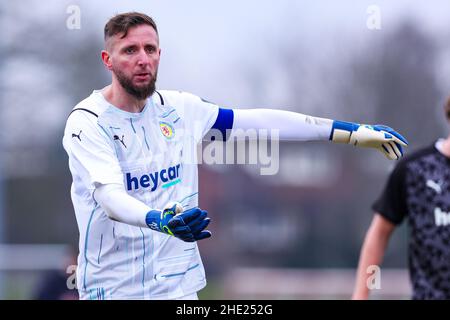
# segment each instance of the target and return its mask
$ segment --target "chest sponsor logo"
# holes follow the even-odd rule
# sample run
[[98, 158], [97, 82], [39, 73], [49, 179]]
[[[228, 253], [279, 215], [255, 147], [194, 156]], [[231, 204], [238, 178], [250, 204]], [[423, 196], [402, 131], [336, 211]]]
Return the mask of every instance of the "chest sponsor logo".
[[128, 191], [137, 190], [141, 188], [148, 189], [152, 192], [156, 190], [159, 187], [163, 188], [167, 188], [172, 186], [181, 182], [180, 176], [181, 164], [176, 165], [157, 171], [139, 176], [134, 176], [130, 173], [125, 173], [126, 179], [126, 186]]
[[450, 213], [442, 211], [442, 209], [438, 207], [436, 207], [434, 211], [435, 219], [436, 226], [445, 226], [450, 225]]

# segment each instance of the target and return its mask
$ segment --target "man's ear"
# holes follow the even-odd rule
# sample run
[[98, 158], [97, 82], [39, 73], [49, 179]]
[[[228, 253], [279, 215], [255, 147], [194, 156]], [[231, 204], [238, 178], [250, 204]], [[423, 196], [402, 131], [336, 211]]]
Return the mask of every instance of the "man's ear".
[[101, 56], [103, 63], [108, 70], [112, 70], [112, 66], [111, 57], [108, 51], [102, 49]]

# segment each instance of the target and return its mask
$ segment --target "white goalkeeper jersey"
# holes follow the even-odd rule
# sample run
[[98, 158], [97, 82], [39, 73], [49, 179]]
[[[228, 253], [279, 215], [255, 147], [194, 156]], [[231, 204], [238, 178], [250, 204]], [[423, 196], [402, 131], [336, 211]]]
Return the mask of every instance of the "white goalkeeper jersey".
[[198, 206], [197, 145], [217, 120], [219, 107], [191, 94], [174, 91], [159, 91], [150, 97], [141, 113], [129, 113], [110, 105], [99, 90], [94, 92], [76, 106], [67, 120], [63, 141], [63, 145], [69, 157], [69, 165], [73, 180], [71, 194], [80, 235], [77, 274], [77, 286], [81, 299], [175, 299], [196, 292], [206, 285], [205, 272], [196, 242], [189, 243], [150, 229], [136, 227], [111, 220], [106, 213], [96, 202], [92, 194], [97, 184], [121, 183], [129, 194], [152, 208], [161, 208], [170, 201], [180, 201], [186, 209]]

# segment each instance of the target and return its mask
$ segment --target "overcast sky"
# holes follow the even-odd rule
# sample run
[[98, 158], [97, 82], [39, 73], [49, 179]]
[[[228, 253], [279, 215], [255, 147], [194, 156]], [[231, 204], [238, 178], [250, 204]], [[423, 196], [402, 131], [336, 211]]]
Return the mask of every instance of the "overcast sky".
[[[159, 27], [162, 53], [159, 81], [159, 86], [163, 88], [186, 90], [235, 105], [251, 103], [251, 98], [238, 88], [244, 86], [246, 80], [239, 77], [237, 67], [247, 63], [257, 63], [263, 69], [271, 66], [277, 46], [292, 41], [305, 48], [313, 56], [324, 59], [329, 63], [339, 44], [356, 47], [385, 34], [408, 16], [431, 34], [448, 38], [450, 27], [450, 0], [435, 0], [428, 2], [421, 0], [383, 0], [375, 1], [361, 0], [357, 1], [349, 0], [334, 1], [330, 0], [305, 1], [293, 0], [236, 0], [218, 1], [196, 0], [166, 0], [162, 1], [140, 0], [123, 1], [99, 0], [71, 0], [67, 1], [53, 0], [40, 1], [32, 0], [21, 0], [19, 11], [10, 13], [10, 19], [24, 23], [31, 22], [37, 19], [44, 20], [53, 25], [65, 28], [66, 10], [69, 5], [78, 5], [81, 11], [81, 29], [72, 32], [96, 34], [101, 40], [104, 23], [116, 13], [135, 10], [144, 12], [154, 17]], [[367, 9], [374, 4], [381, 10], [381, 30], [369, 30], [366, 25], [369, 16]], [[13, 36], [15, 32], [11, 32], [5, 36]], [[230, 96], [229, 91], [235, 92]]]
[[[326, 0], [311, 1], [285, 0], [248, 0], [242, 1], [170, 0], [168, 1], [115, 1], [113, 6], [110, 1], [77, 1], [83, 13], [87, 11], [86, 19], [94, 18], [100, 33], [105, 21], [115, 13], [134, 10], [143, 11], [154, 17], [159, 25], [163, 55], [161, 63], [160, 86], [186, 90], [223, 100], [235, 105], [251, 103], [250, 97], [230, 86], [237, 94], [231, 95], [219, 83], [225, 84], [240, 70], [235, 70], [236, 66], [249, 61], [259, 61], [262, 68], [271, 63], [273, 52], [280, 43], [301, 39], [299, 46], [304, 46], [314, 52], [322, 52], [327, 60], [339, 40], [348, 41], [355, 46], [370, 41], [376, 36], [393, 28], [406, 17], [411, 17], [418, 24], [432, 34], [449, 35], [450, 25], [450, 0], [436, 0], [429, 2], [418, 0], [353, 1], [349, 0], [338, 1]], [[369, 15], [366, 10], [372, 5], [378, 5], [381, 15], [381, 30], [369, 30], [366, 25]], [[233, 77], [236, 82], [245, 81], [237, 77]], [[91, 26], [90, 21], [86, 21], [87, 26]]]

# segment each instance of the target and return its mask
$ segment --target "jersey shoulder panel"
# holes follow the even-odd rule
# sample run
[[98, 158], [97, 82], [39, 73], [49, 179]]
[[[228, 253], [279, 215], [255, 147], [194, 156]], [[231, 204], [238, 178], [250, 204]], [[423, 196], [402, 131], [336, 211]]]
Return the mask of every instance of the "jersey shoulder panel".
[[93, 115], [100, 116], [109, 106], [109, 105], [105, 99], [103, 97], [100, 91], [93, 91], [92, 94], [81, 101], [72, 109], [71, 113], [72, 113], [76, 110], [87, 111], [85, 112], [92, 113]]
[[426, 147], [421, 148], [403, 157], [395, 166], [393, 170], [389, 176], [399, 179], [405, 179], [406, 172], [410, 164], [422, 159], [428, 156], [434, 154], [438, 152], [434, 146], [435, 145], [431, 145]]
[[162, 104], [161, 101], [163, 102], [163, 105], [168, 105], [176, 107], [180, 104], [210, 104], [216, 106], [218, 106], [214, 103], [206, 100], [200, 96], [195, 94], [183, 91], [169, 90], [157, 90], [154, 98], [157, 103]]
[[[107, 110], [109, 105], [98, 96], [101, 92], [94, 91], [91, 95], [77, 104], [68, 115], [65, 127], [63, 141], [63, 145], [67, 147], [72, 138], [82, 139], [81, 135], [85, 136], [88, 135], [91, 137], [99, 137], [101, 141], [105, 141], [105, 134], [101, 129], [98, 123], [99, 116], [103, 114]], [[107, 138], [106, 141], [108, 143]]]
[[433, 145], [428, 147], [422, 148], [406, 156], [401, 160], [399, 161], [390, 174], [381, 195], [372, 206], [372, 209], [377, 212], [390, 221], [395, 224], [400, 224], [408, 213], [407, 200], [407, 177], [410, 173], [414, 173], [413, 164], [425, 158], [438, 152]]
[[421, 148], [404, 157], [399, 163], [398, 166], [404, 166], [408, 164], [417, 160], [439, 152], [435, 147], [434, 144], [429, 146]]
[[175, 108], [183, 106], [184, 104], [185, 97], [183, 92], [174, 90], [157, 90], [154, 95], [154, 100], [156, 103], [165, 107], [175, 107]]
[[73, 126], [78, 127], [85, 123], [90, 123], [92, 128], [97, 127], [98, 118], [102, 115], [101, 114], [107, 110], [109, 106], [102, 96], [100, 91], [94, 91], [92, 94], [80, 102], [72, 109], [67, 118], [66, 127], [71, 127]]

